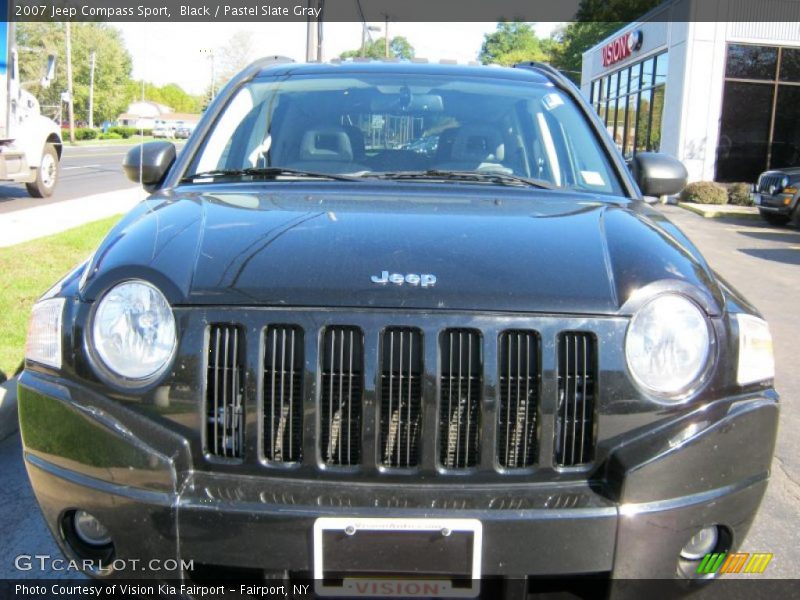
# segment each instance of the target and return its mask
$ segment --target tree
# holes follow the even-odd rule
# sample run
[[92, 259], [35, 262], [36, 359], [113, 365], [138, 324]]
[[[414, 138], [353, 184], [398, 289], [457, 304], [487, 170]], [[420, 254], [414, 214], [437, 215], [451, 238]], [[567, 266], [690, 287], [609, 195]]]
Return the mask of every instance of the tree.
[[217, 89], [221, 88], [224, 84], [252, 61], [254, 53], [254, 45], [253, 32], [249, 31], [241, 30], [234, 34], [226, 45], [218, 49], [215, 56], [216, 64]]
[[505, 21], [497, 24], [497, 30], [485, 35], [483, 44], [479, 54], [480, 61], [484, 64], [495, 63], [505, 65], [513, 65], [521, 62], [532, 61], [544, 62], [548, 61], [553, 49], [553, 40], [538, 38], [530, 23]]
[[573, 22], [569, 24], [562, 30], [554, 34], [554, 48], [551, 58], [551, 64], [560, 70], [575, 82], [579, 82], [581, 77], [582, 57], [583, 53], [624, 25], [622, 22], [590, 22]]
[[581, 0], [576, 16], [576, 20], [554, 35], [554, 50], [551, 60], [552, 64], [577, 82], [580, 78], [582, 54], [602, 40], [612, 34], [628, 22], [634, 21], [659, 4], [663, 0]]
[[[144, 99], [168, 106], [177, 112], [188, 113], [197, 113], [201, 112], [203, 104], [203, 97], [192, 95], [183, 90], [180, 86], [174, 83], [170, 83], [160, 87], [150, 83], [144, 83]], [[128, 85], [128, 97], [132, 100], [138, 100], [142, 98], [142, 81], [131, 81]]]
[[[90, 78], [90, 54], [94, 50], [97, 56], [94, 85], [94, 121], [114, 120], [125, 109], [130, 99], [129, 81], [132, 69], [132, 59], [123, 42], [120, 31], [106, 23], [89, 22], [72, 24], [72, 54], [74, 89], [74, 104], [78, 120], [88, 121], [88, 97]], [[23, 82], [31, 82], [27, 87], [43, 104], [57, 105], [60, 101], [60, 93], [66, 90], [65, 47], [64, 26], [60, 23], [18, 23], [16, 31], [20, 60], [20, 71]], [[48, 53], [56, 56], [56, 76], [49, 89], [44, 89], [38, 84]]]
[[[391, 39], [389, 45], [389, 52], [391, 57], [403, 59], [409, 59], [415, 57], [415, 50], [408, 40], [402, 36], [396, 36]], [[364, 57], [376, 59], [385, 57], [385, 36], [374, 40], [366, 40]], [[360, 57], [362, 54], [361, 48], [353, 50], [348, 50], [340, 54], [341, 59]]]

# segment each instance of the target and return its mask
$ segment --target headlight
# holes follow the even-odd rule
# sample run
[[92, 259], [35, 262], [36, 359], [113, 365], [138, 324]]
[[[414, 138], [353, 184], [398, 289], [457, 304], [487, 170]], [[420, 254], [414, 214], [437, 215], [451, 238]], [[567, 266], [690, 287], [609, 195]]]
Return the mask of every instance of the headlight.
[[64, 298], [52, 298], [38, 302], [34, 305], [31, 316], [25, 350], [25, 356], [26, 360], [38, 362], [58, 369], [62, 363], [62, 350], [61, 346], [62, 332], [62, 321], [64, 302]]
[[737, 381], [739, 385], [745, 385], [774, 378], [774, 364], [772, 339], [766, 322], [752, 315], [736, 314], [739, 332], [739, 350], [737, 374]]
[[129, 281], [120, 284], [108, 291], [99, 302], [93, 318], [91, 341], [91, 347], [102, 366], [123, 384], [140, 384], [160, 374], [168, 365], [176, 348], [176, 328], [171, 308], [162, 293], [152, 285], [143, 281]]
[[789, 179], [788, 176], [784, 176], [781, 181], [781, 187], [783, 188], [787, 187], [789, 183]]
[[654, 394], [678, 399], [691, 391], [705, 371], [711, 354], [711, 333], [708, 321], [700, 308], [686, 297], [674, 294], [664, 294], [649, 301], [636, 312], [629, 325], [626, 338], [626, 358], [629, 369], [635, 380], [646, 390]]

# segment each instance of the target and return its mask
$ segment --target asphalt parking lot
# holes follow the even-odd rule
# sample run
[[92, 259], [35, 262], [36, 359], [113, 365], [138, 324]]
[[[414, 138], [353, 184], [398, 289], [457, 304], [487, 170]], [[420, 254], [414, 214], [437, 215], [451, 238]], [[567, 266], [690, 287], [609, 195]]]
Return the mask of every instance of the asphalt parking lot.
[[[759, 220], [723, 221], [706, 219], [673, 206], [658, 206], [660, 210], [687, 233], [705, 256], [713, 268], [738, 289], [761, 310], [770, 323], [774, 338], [777, 363], [776, 385], [782, 396], [781, 425], [771, 481], [766, 497], [751, 533], [743, 546], [742, 551], [775, 553], [767, 572], [771, 577], [796, 578], [795, 566], [800, 560], [797, 531], [797, 517], [800, 512], [800, 437], [793, 432], [800, 420], [797, 391], [800, 387], [800, 373], [795, 367], [795, 350], [800, 334], [800, 320], [796, 303], [800, 289], [800, 230], [767, 226]], [[0, 533], [4, 550], [0, 568], [0, 578], [60, 576], [65, 574], [16, 571], [13, 558], [21, 554], [57, 554], [58, 550], [47, 531], [33, 497], [22, 463], [19, 436], [15, 435], [0, 443], [0, 470], [3, 474], [4, 485], [0, 486]]]
[[660, 206], [659, 210], [683, 230], [701, 251], [713, 269], [728, 281], [759, 309], [768, 321], [773, 336], [776, 361], [776, 387], [781, 395], [780, 428], [769, 488], [753, 527], [743, 547], [742, 551], [775, 553], [767, 571], [772, 577], [797, 578], [796, 565], [800, 559], [797, 518], [800, 513], [800, 440], [795, 431], [800, 419], [799, 395], [800, 373], [796, 366], [797, 341], [800, 337], [800, 308], [797, 304], [800, 290], [800, 230], [770, 226], [759, 220], [726, 220], [706, 219], [674, 206]]

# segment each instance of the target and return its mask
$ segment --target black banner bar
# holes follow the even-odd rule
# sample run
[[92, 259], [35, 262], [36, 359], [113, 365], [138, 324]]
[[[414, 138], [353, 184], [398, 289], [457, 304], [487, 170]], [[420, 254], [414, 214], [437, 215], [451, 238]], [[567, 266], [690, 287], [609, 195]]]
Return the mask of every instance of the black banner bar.
[[[284, 22], [314, 20], [330, 22], [357, 22], [363, 19], [368, 22], [379, 22], [388, 19], [394, 22], [476, 22], [510, 20], [533, 22], [560, 22], [576, 20], [582, 0], [228, 0], [221, 2], [213, 0], [35, 0], [11, 0], [9, 21], [31, 21], [202, 22]], [[703, 22], [726, 21], [761, 22], [800, 22], [800, 0], [672, 0], [632, 3], [628, 0], [607, 0], [608, 21], [627, 21], [633, 18], [630, 11], [636, 7], [651, 8], [644, 17], [650, 21], [684, 21]]]

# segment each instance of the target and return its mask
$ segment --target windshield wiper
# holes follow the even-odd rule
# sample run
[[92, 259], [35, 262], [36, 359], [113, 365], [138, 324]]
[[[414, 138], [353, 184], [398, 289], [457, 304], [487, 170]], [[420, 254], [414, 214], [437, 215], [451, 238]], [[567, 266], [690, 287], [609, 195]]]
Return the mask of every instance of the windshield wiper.
[[342, 181], [360, 181], [360, 178], [337, 174], [321, 173], [281, 167], [252, 167], [241, 169], [228, 169], [212, 170], [191, 174], [181, 179], [181, 182], [193, 182], [199, 179], [211, 179], [231, 177], [248, 177], [268, 179], [275, 179], [280, 176], [287, 176], [300, 178], [319, 179]]
[[505, 185], [521, 185], [553, 190], [558, 188], [550, 182], [543, 180], [525, 177], [517, 175], [487, 171], [464, 171], [431, 169], [424, 171], [406, 171], [371, 173], [359, 173], [360, 176], [365, 177], [394, 180], [433, 179], [456, 181], [465, 181], [484, 182]]

